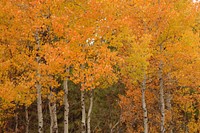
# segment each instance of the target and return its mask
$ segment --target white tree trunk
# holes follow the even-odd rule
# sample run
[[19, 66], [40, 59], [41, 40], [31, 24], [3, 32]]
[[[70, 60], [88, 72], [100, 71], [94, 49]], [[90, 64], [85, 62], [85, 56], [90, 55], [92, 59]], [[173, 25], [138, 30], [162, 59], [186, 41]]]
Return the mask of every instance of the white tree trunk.
[[38, 118], [38, 131], [39, 133], [43, 133], [43, 121], [42, 106], [41, 91], [41, 86], [38, 82], [36, 85], [37, 91], [37, 104]]
[[[68, 126], [69, 128], [69, 119], [68, 121], [69, 117], [68, 119], [69, 115], [69, 109], [68, 94], [68, 77], [66, 77], [64, 81], [64, 133], [68, 133], [69, 131]], [[69, 71], [67, 68], [67, 73]]]
[[51, 122], [50, 129], [50, 133], [58, 133], [58, 128], [57, 119], [57, 115], [56, 104], [55, 97], [53, 97], [52, 90], [53, 89], [50, 89], [49, 100], [49, 109]]
[[53, 133], [53, 129], [52, 131], [53, 127], [53, 118], [52, 113], [51, 100], [51, 95], [52, 95], [50, 90], [49, 99], [49, 107], [50, 121], [50, 133]]
[[170, 121], [169, 126], [169, 133], [173, 133], [173, 127], [174, 129], [173, 124], [173, 119], [172, 104], [171, 105], [172, 97], [172, 93], [171, 93], [173, 89], [173, 82], [174, 82], [171, 77], [170, 73], [168, 73], [168, 78], [169, 82], [168, 87], [167, 85], [168, 90], [166, 94], [166, 109], [168, 110], [170, 119], [168, 120]]
[[144, 79], [143, 79], [141, 91], [142, 91], [142, 101], [143, 115], [143, 119], [144, 133], [148, 133], [148, 113], [146, 105], [145, 93], [146, 87], [146, 74], [144, 74]]
[[25, 133], [29, 133], [29, 117], [28, 112], [28, 108], [25, 104], [25, 113], [26, 125], [26, 129]]
[[[37, 97], [37, 104], [38, 120], [38, 131], [39, 133], [43, 133], [43, 120], [42, 105], [41, 91], [41, 87], [42, 88], [40, 83], [39, 80], [41, 78], [40, 71], [40, 56], [38, 55], [37, 54], [36, 59], [38, 66], [36, 75], [37, 81], [36, 81]], [[37, 51], [41, 50], [40, 49], [40, 40], [38, 31], [36, 31], [35, 38], [37, 46]]]
[[57, 112], [56, 103], [54, 100], [52, 107], [53, 105], [52, 109], [53, 117], [53, 133], [58, 133], [58, 129], [57, 118]]
[[81, 102], [82, 114], [81, 127], [81, 133], [86, 133], [86, 112], [85, 109], [86, 111], [85, 106], [85, 94], [84, 90], [81, 90]]
[[93, 90], [91, 90], [90, 93], [90, 104], [87, 117], [87, 133], [91, 133], [91, 127], [90, 123], [91, 119], [91, 114], [93, 106]]
[[164, 133], [165, 131], [165, 106], [164, 95], [164, 91], [163, 76], [163, 65], [162, 61], [160, 61], [159, 68], [159, 81], [160, 95], [160, 106], [161, 118], [160, 129], [161, 133]]
[[170, 120], [168, 121], [170, 121], [169, 126], [169, 133], [173, 133], [173, 124], [172, 126], [173, 122], [172, 115], [172, 111], [171, 107], [172, 109], [171, 101], [172, 97], [170, 92], [168, 93], [167, 93], [166, 97], [167, 95], [166, 102], [166, 106], [169, 113]]
[[18, 131], [18, 114], [16, 110], [15, 112], [15, 133], [19, 132]]

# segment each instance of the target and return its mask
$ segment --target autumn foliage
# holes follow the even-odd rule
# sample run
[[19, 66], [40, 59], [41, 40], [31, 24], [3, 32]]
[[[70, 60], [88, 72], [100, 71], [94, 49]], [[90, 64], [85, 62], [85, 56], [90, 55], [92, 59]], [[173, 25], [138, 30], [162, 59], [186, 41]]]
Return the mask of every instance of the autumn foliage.
[[[199, 94], [200, 84], [200, 18], [199, 3], [185, 0], [78, 0], [0, 0], [0, 132], [46, 132], [63, 132], [63, 112], [66, 111], [63, 107], [68, 107], [69, 111], [67, 115], [69, 118], [69, 131], [86, 133], [95, 132], [124, 132], [131, 133], [148, 132], [152, 133], [161, 132], [188, 132], [195, 133], [200, 132], [200, 98]], [[81, 107], [84, 104], [87, 115], [87, 119], [91, 117], [91, 131], [87, 128], [90, 127], [90, 121], [85, 125], [87, 129], [81, 128]], [[37, 121], [29, 121], [35, 116], [39, 122], [39, 129], [30, 128], [31, 124], [37, 128]], [[57, 127], [48, 127], [49, 123], [53, 124], [53, 121], [57, 123]], [[69, 102], [65, 104], [64, 97]], [[84, 91], [85, 98], [81, 97]]]

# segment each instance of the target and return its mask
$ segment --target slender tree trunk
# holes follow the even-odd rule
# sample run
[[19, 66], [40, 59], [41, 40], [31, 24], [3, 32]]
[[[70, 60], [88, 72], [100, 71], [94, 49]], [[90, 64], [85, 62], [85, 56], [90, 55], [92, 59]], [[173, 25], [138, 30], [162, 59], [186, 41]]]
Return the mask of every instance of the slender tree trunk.
[[[81, 105], [82, 113], [81, 128], [81, 133], [86, 133], [86, 114], [85, 99], [85, 92], [84, 88], [80, 88], [82, 89], [81, 92]], [[82, 65], [81, 67], [82, 71], [85, 67], [85, 65]], [[83, 46], [83, 52], [85, 52], [85, 46]], [[85, 78], [85, 73], [84, 75], [84, 80]]]
[[16, 110], [15, 115], [15, 133], [19, 132], [18, 131], [18, 114]]
[[37, 104], [38, 118], [38, 131], [39, 133], [43, 133], [43, 121], [42, 106], [41, 91], [41, 86], [38, 82], [36, 85], [37, 91]]
[[85, 109], [86, 111], [85, 106], [85, 94], [84, 90], [81, 90], [81, 102], [82, 114], [81, 127], [81, 133], [86, 133], [86, 112]]
[[172, 109], [171, 102], [171, 94], [169, 93], [167, 93], [166, 98], [166, 107], [169, 113], [170, 120], [168, 121], [170, 121], [169, 126], [169, 133], [173, 133], [173, 129], [172, 122], [173, 124], [172, 116], [172, 112], [171, 107]]
[[[160, 60], [159, 67], [159, 73], [158, 71], [159, 75], [158, 73], [159, 80], [160, 96], [160, 107], [161, 117], [160, 128], [160, 132], [163, 133], [165, 132], [165, 107], [164, 94], [164, 90], [163, 75], [163, 62], [164, 61]], [[160, 49], [160, 55], [162, 55], [163, 51], [163, 45], [162, 43], [159, 45]], [[162, 1], [158, 0], [158, 3], [160, 6], [160, 2]], [[161, 10], [161, 9], [159, 6], [159, 13]]]
[[143, 119], [144, 133], [148, 133], [148, 113], [146, 105], [145, 93], [146, 87], [146, 74], [144, 74], [144, 78], [142, 84], [142, 90], [141, 88], [142, 94], [142, 101], [143, 115]]
[[169, 86], [168, 87], [167, 86], [168, 90], [166, 94], [167, 98], [166, 96], [166, 107], [169, 113], [169, 118], [170, 116], [169, 122], [170, 120], [169, 127], [169, 133], [173, 133], [174, 125], [173, 116], [172, 103], [171, 105], [172, 97], [172, 93], [174, 81], [172, 79], [170, 73], [168, 73]]
[[184, 109], [185, 107], [184, 111], [185, 109], [184, 118], [184, 133], [189, 133], [188, 126], [187, 125], [188, 123], [187, 118], [188, 120], [187, 115], [187, 108], [185, 104]]
[[[69, 109], [68, 94], [68, 77], [66, 77], [64, 81], [64, 133], [68, 133], [69, 131], [68, 126], [69, 128], [69, 123], [68, 118], [69, 120], [68, 116], [69, 118]], [[69, 72], [68, 68], [67, 71], [68, 72]]]
[[119, 121], [115, 123], [114, 126], [112, 126], [110, 133], [113, 133], [115, 128], [116, 128], [116, 126], [121, 122]]
[[50, 129], [50, 133], [58, 133], [58, 129], [57, 118], [57, 114], [56, 103], [54, 95], [52, 95], [52, 91], [53, 91], [51, 87], [49, 97], [49, 109], [51, 121]]
[[91, 119], [91, 114], [93, 106], [93, 90], [91, 90], [90, 93], [90, 104], [87, 117], [87, 133], [91, 133], [91, 127], [90, 123]]
[[[43, 133], [43, 120], [42, 105], [41, 91], [41, 87], [42, 88], [40, 83], [39, 81], [41, 77], [40, 72], [40, 56], [38, 55], [37, 54], [36, 59], [38, 65], [36, 78], [37, 78], [36, 84], [37, 94], [37, 104], [38, 120], [38, 131], [39, 133]], [[41, 50], [40, 49], [40, 40], [38, 30], [35, 35], [35, 38], [37, 46], [37, 51]]]
[[26, 129], [25, 133], [29, 133], [29, 117], [28, 112], [28, 108], [25, 104], [25, 113], [26, 125]]
[[57, 114], [56, 101], [54, 101], [52, 107], [53, 105], [52, 109], [53, 117], [53, 126], [54, 124], [53, 129], [53, 133], [58, 133], [58, 127], [57, 118]]
[[164, 91], [163, 76], [163, 63], [164, 62], [160, 61], [159, 68], [159, 81], [160, 95], [160, 104], [161, 118], [160, 129], [161, 133], [164, 133], [165, 131], [165, 126], [164, 128], [165, 124], [165, 106], [164, 95]]
[[49, 107], [50, 121], [50, 133], [53, 133], [53, 129], [52, 131], [53, 127], [53, 118], [52, 113], [51, 100], [51, 95], [52, 95], [50, 90], [49, 99]]

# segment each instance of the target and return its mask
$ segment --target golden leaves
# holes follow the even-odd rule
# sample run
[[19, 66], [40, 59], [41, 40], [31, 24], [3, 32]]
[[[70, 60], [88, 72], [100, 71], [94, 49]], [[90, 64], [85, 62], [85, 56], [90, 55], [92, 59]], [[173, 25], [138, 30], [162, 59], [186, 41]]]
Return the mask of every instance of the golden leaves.
[[[181, 3], [181, 1], [163, 1], [159, 3], [155, 0], [148, 0], [142, 1], [136, 0], [132, 1], [110, 0], [83, 1], [79, 0], [74, 1], [56, 0], [34, 0], [28, 1], [24, 0], [16, 1], [0, 1], [0, 53], [1, 51], [0, 59], [1, 67], [0, 74], [2, 86], [0, 84], [0, 97], [6, 101], [4, 106], [13, 106], [11, 102], [16, 101], [29, 106], [34, 99], [34, 85], [37, 80], [43, 87], [43, 93], [49, 93], [49, 87], [58, 88], [61, 84], [61, 80], [67, 77], [76, 84], [82, 84], [82, 89], [89, 90], [99, 88], [106, 88], [116, 82], [121, 78], [128, 89], [126, 97], [121, 97], [122, 102], [121, 105], [125, 106], [124, 119], [130, 120], [134, 117], [129, 117], [132, 113], [141, 111], [141, 108], [135, 108], [141, 104], [140, 97], [141, 93], [138, 84], [142, 80], [144, 73], [153, 78], [149, 86], [156, 89], [151, 91], [157, 91], [158, 85], [157, 76], [158, 61], [164, 61], [164, 75], [170, 73], [175, 80], [178, 86], [195, 86], [199, 85], [200, 70], [199, 35], [194, 33], [190, 26], [194, 26], [195, 14], [192, 13], [188, 3]], [[153, 92], [148, 92], [148, 104], [153, 106], [157, 105]], [[190, 112], [195, 111], [190, 108], [192, 102], [188, 96], [176, 100], [179, 102], [183, 100], [188, 102], [187, 108]], [[62, 97], [64, 92], [60, 91], [57, 96]], [[191, 130], [196, 131], [196, 124], [193, 128], [190, 123]], [[155, 112], [150, 114], [151, 119], [155, 116]], [[36, 30], [39, 34], [36, 40]], [[140, 121], [140, 116], [134, 115]], [[154, 127], [151, 132], [157, 132]], [[158, 119], [156, 116], [155, 120], [157, 123]], [[160, 51], [161, 44], [163, 47]], [[66, 71], [67, 67], [70, 71]], [[39, 72], [40, 76], [36, 76]], [[138, 130], [142, 130], [141, 126]]]

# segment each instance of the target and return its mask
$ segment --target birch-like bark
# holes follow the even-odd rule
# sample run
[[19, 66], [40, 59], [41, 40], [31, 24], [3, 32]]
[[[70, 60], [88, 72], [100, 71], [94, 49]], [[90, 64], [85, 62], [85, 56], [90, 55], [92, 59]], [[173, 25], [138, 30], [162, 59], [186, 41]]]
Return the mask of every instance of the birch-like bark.
[[26, 125], [26, 129], [25, 133], [29, 133], [29, 117], [28, 112], [28, 108], [25, 104], [25, 115]]
[[[37, 94], [37, 104], [38, 120], [38, 133], [43, 133], [43, 120], [42, 105], [41, 90], [41, 84], [39, 82], [40, 77], [41, 79], [40, 68], [40, 57], [41, 56], [37, 55], [36, 60], [38, 65], [36, 78], [37, 78], [36, 84]], [[37, 51], [41, 50], [40, 49], [40, 42], [39, 35], [38, 31], [36, 31], [35, 38], [37, 46]]]
[[18, 114], [16, 110], [15, 115], [15, 133], [19, 132], [18, 131]]
[[[148, 114], [146, 102], [145, 92], [146, 90], [146, 77], [145, 68], [144, 71], [143, 69], [144, 73], [142, 84], [141, 90], [142, 94], [142, 102], [143, 116], [143, 123], [144, 133], [148, 133]], [[144, 22], [144, 28], [145, 26], [144, 33], [146, 33], [146, 22]], [[146, 0], [143, 1], [145, 2]], [[143, 67], [144, 69], [144, 66]]]
[[58, 127], [57, 118], [57, 114], [56, 101], [54, 101], [52, 106], [53, 120], [53, 133], [58, 133]]
[[43, 133], [43, 121], [42, 106], [41, 91], [41, 86], [38, 82], [36, 85], [37, 91], [37, 104], [38, 118], [38, 131], [39, 133]]
[[52, 114], [51, 101], [51, 94], [52, 96], [51, 92], [52, 93], [50, 89], [49, 100], [49, 104], [48, 102], [49, 107], [50, 121], [50, 133], [53, 133], [53, 129], [52, 131], [53, 125], [53, 118]]
[[57, 119], [57, 115], [56, 102], [54, 97], [53, 96], [52, 92], [52, 88], [50, 89], [49, 100], [49, 109], [51, 122], [50, 129], [50, 133], [58, 133], [58, 128]]
[[142, 101], [143, 115], [143, 119], [144, 133], [148, 133], [148, 113], [146, 105], [145, 91], [146, 89], [146, 75], [144, 72], [144, 79], [143, 79], [141, 91], [142, 91]]
[[163, 63], [164, 62], [160, 61], [159, 68], [159, 81], [160, 95], [160, 106], [161, 118], [160, 129], [161, 133], [164, 133], [165, 131], [165, 126], [164, 128], [165, 124], [165, 106], [164, 95], [164, 91], [163, 76]]
[[90, 123], [91, 119], [91, 114], [93, 106], [93, 96], [94, 98], [93, 94], [93, 90], [91, 90], [90, 93], [90, 104], [87, 117], [87, 133], [91, 133], [91, 127]]
[[[165, 107], [164, 94], [164, 90], [163, 75], [163, 62], [164, 61], [160, 60], [159, 67], [159, 73], [158, 71], [159, 75], [158, 73], [159, 80], [160, 96], [160, 107], [161, 117], [160, 128], [160, 132], [163, 133], [165, 132], [165, 126], [164, 128], [165, 124]], [[160, 46], [160, 54], [162, 54], [163, 50], [163, 45], [162, 43], [158, 46]], [[160, 5], [160, 2], [162, 1], [158, 0], [158, 4]], [[161, 9], [160, 10], [160, 6], [159, 9], [159, 13]]]
[[81, 90], [81, 102], [82, 114], [81, 127], [81, 133], [86, 133], [86, 112], [85, 109], [86, 111], [85, 106], [85, 94], [84, 90]]
[[172, 109], [171, 100], [172, 98], [171, 93], [167, 93], [166, 97], [167, 95], [166, 100], [166, 106], [169, 113], [170, 118], [169, 122], [170, 120], [169, 129], [169, 133], [173, 133], [173, 124], [172, 126], [173, 122], [172, 116], [172, 112], [171, 107]]
[[[68, 119], [69, 115], [69, 109], [68, 94], [68, 77], [66, 77], [64, 81], [64, 133], [68, 133], [69, 131], [68, 126], [69, 128], [69, 119], [68, 121], [69, 117]], [[69, 72], [68, 68], [67, 71], [68, 72]]]
[[170, 120], [169, 127], [169, 133], [173, 133], [173, 127], [174, 129], [173, 124], [173, 117], [172, 106], [171, 102], [172, 100], [172, 96], [171, 92], [173, 88], [173, 82], [174, 82], [171, 77], [169, 72], [168, 74], [169, 85], [168, 88], [167, 86], [168, 90], [166, 94], [166, 107], [169, 113], [169, 118], [170, 116], [169, 122]]

